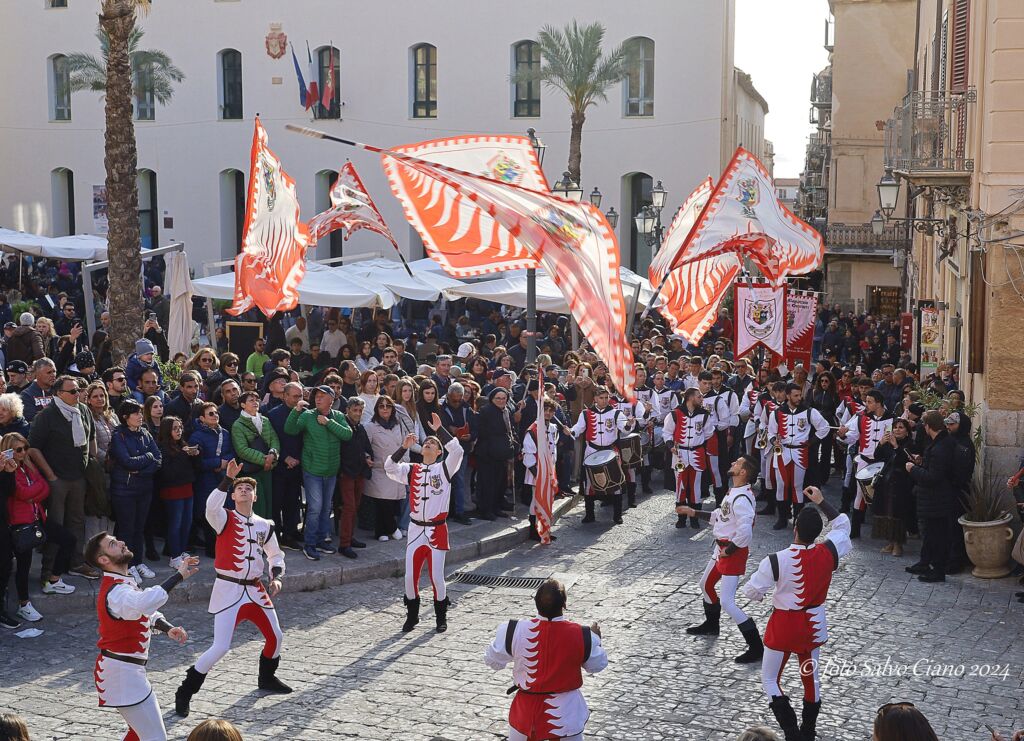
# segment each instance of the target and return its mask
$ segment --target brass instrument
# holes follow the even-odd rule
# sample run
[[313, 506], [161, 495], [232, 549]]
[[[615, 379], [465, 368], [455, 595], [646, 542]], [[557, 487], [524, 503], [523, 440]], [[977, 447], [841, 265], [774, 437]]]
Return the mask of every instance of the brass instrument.
[[754, 446], [757, 450], [766, 450], [768, 443], [768, 431], [765, 426], [757, 431]]
[[783, 451], [781, 442], [777, 436], [772, 436], [768, 442], [772, 445], [773, 454], [777, 456], [781, 456]]

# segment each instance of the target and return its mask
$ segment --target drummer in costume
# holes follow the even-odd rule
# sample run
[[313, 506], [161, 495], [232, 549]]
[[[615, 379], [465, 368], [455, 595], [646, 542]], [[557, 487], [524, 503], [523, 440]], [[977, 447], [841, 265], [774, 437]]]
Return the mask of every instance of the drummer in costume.
[[[594, 394], [594, 405], [582, 411], [572, 431], [574, 437], [584, 436], [585, 442], [583, 457], [585, 466], [587, 457], [599, 451], [615, 451], [617, 456], [617, 440], [620, 434], [630, 432], [635, 424], [622, 411], [609, 406], [609, 390], [603, 386], [596, 386]], [[588, 478], [581, 483], [581, 487], [584, 491], [585, 513], [582, 523], [591, 523], [595, 521], [594, 508], [595, 497], [599, 492], [594, 491]], [[611, 490], [611, 496], [613, 507], [613, 521], [617, 524], [622, 524], [622, 494], [620, 489]]]
[[[893, 416], [886, 411], [883, 394], [878, 389], [870, 389], [863, 395], [864, 409], [845, 422], [838, 430], [839, 436], [852, 446], [855, 451], [852, 463], [855, 467], [854, 478], [867, 467], [881, 461], [876, 456], [876, 448], [885, 435], [892, 430]], [[858, 486], [852, 512], [852, 527], [851, 538], [859, 538], [867, 507], [867, 503], [862, 489]]]
[[717, 503], [719, 491], [723, 491], [724, 479], [719, 464], [719, 440], [717, 434], [720, 422], [716, 413], [716, 408], [712, 391], [712, 371], [702, 371], [698, 376], [698, 387], [701, 394], [703, 407], [710, 415], [713, 432], [706, 444], [707, 464], [705, 471], [711, 475], [702, 477], [701, 499], [705, 498], [713, 487]]
[[[683, 401], [665, 417], [664, 432], [667, 440], [671, 441], [676, 482], [676, 505], [688, 505], [696, 510], [701, 499], [701, 479], [709, 465], [705, 444], [714, 435], [714, 424], [711, 416], [702, 405], [700, 390], [691, 388], [684, 392]], [[679, 513], [675, 528], [683, 528], [686, 524], [686, 516]], [[700, 528], [698, 517], [691, 516], [691, 527]]]
[[763, 368], [758, 373], [756, 381], [749, 386], [741, 398], [740, 417], [745, 420], [744, 435], [744, 449], [748, 455], [753, 455], [756, 449], [755, 445], [759, 429], [760, 413], [760, 398], [767, 394], [770, 398], [769, 373], [767, 369]]
[[719, 484], [715, 492], [716, 502], [720, 504], [725, 494], [725, 481], [727, 472], [731, 468], [734, 431], [739, 423], [740, 398], [735, 391], [724, 383], [726, 377], [724, 371], [717, 369], [712, 371], [712, 385], [710, 395], [716, 420], [716, 435], [719, 454]]
[[[852, 396], [841, 400], [836, 412], [837, 421], [840, 426], [846, 426], [858, 414], [864, 410], [864, 395], [874, 387], [869, 378], [863, 376], [855, 380], [852, 386]], [[856, 489], [855, 475], [856, 467], [854, 460], [855, 446], [849, 444], [845, 461], [845, 470], [840, 511], [849, 513], [854, 500]], [[841, 435], [836, 439], [842, 439]]]
[[590, 713], [581, 691], [584, 670], [591, 675], [603, 670], [609, 662], [602, 645], [600, 627], [595, 623], [588, 627], [563, 619], [567, 593], [561, 583], [552, 579], [541, 585], [535, 596], [538, 617], [526, 620], [507, 620], [499, 626], [494, 640], [485, 651], [485, 663], [494, 670], [502, 670], [512, 661], [514, 685], [508, 693], [516, 692], [509, 714], [509, 741], [582, 741], [584, 729]]
[[769, 444], [775, 448], [776, 490], [778, 517], [773, 529], [783, 529], [787, 526], [791, 510], [794, 517], [798, 515], [804, 504], [804, 481], [809, 463], [809, 441], [812, 430], [819, 439], [825, 439], [829, 433], [829, 424], [819, 412], [802, 404], [803, 388], [797, 384], [791, 383], [785, 386], [786, 401], [769, 416], [767, 425]]
[[[795, 542], [788, 548], [764, 558], [755, 573], [742, 589], [747, 598], [759, 601], [774, 587], [773, 611], [766, 627], [762, 665], [762, 685], [770, 700], [770, 707], [784, 732], [786, 741], [802, 741], [814, 739], [820, 703], [819, 649], [828, 639], [825, 603], [833, 573], [838, 567], [841, 558], [852, 550], [849, 519], [825, 501], [819, 489], [809, 486], [805, 494], [818, 508], [806, 508], [798, 515], [794, 530]], [[780, 687], [781, 674], [791, 654], [797, 656], [804, 689], [802, 720], [799, 724], [789, 698]], [[823, 529], [819, 509], [831, 524], [831, 530], [823, 543], [814, 543]]]
[[100, 653], [95, 662], [94, 677], [100, 706], [116, 708], [130, 727], [124, 741], [166, 741], [166, 732], [159, 704], [147, 677], [146, 667], [153, 630], [164, 633], [182, 645], [187, 639], [187, 632], [181, 627], [172, 626], [158, 610], [168, 599], [168, 593], [183, 580], [197, 573], [198, 557], [184, 558], [177, 569], [162, 585], [141, 589], [127, 572], [134, 555], [124, 543], [105, 532], [100, 532], [89, 540], [84, 550], [85, 561], [103, 571], [97, 599], [98, 632]]
[[[637, 401], [632, 404], [617, 394], [614, 398], [614, 406], [625, 414], [628, 420], [634, 423], [632, 432], [619, 435], [618, 446], [625, 471], [627, 494], [627, 508], [636, 508], [636, 492], [638, 472], [646, 467], [646, 456], [645, 431], [653, 422], [654, 414], [652, 404], [641, 401], [638, 395]], [[636, 394], [640, 394], [641, 388], [637, 387]]]
[[[539, 506], [536, 497], [536, 477], [538, 446], [539, 441], [538, 432], [538, 421], [534, 421], [527, 430], [522, 443], [523, 464], [525, 468], [524, 485], [532, 492], [529, 517], [530, 527], [528, 536], [530, 540], [541, 541], [542, 539], [537, 529], [537, 518], [536, 513]], [[558, 445], [560, 437], [560, 430], [568, 432], [569, 428], [561, 425], [555, 421], [556, 401], [546, 397], [543, 402], [543, 425], [546, 429], [546, 435], [550, 453], [550, 458], [557, 468]], [[549, 535], [549, 539], [553, 541], [557, 539], [555, 535]]]
[[402, 462], [409, 449], [418, 442], [415, 432], [407, 435], [401, 447], [385, 461], [385, 472], [392, 481], [408, 485], [410, 522], [406, 544], [404, 601], [407, 608], [407, 618], [401, 629], [409, 633], [418, 622], [420, 602], [418, 585], [421, 568], [426, 564], [433, 591], [436, 632], [441, 633], [447, 630], [446, 614], [451, 601], [447, 598], [444, 568], [445, 556], [449, 548], [447, 520], [449, 511], [452, 477], [458, 472], [464, 453], [460, 442], [443, 427], [439, 416], [434, 413], [428, 426], [436, 433], [426, 438], [422, 444], [422, 463]]
[[658, 412], [655, 418], [652, 432], [654, 449], [651, 465], [660, 467], [663, 474], [663, 489], [674, 489], [675, 476], [672, 467], [672, 458], [667, 439], [664, 434], [664, 419], [678, 403], [679, 394], [667, 385], [665, 375], [660, 372], [654, 374], [653, 382], [652, 397], [657, 403]]
[[[283, 637], [276, 611], [270, 599], [280, 592], [285, 571], [284, 553], [278, 543], [273, 522], [254, 514], [253, 507], [257, 497], [257, 481], [248, 477], [237, 477], [244, 465], [235, 459], [228, 463], [224, 478], [206, 501], [206, 519], [217, 535], [214, 581], [208, 611], [215, 615], [213, 643], [188, 670], [174, 697], [177, 715], [186, 716], [190, 713], [190, 700], [201, 688], [210, 670], [229, 651], [236, 626], [243, 621], [249, 621], [259, 628], [266, 642], [259, 658], [258, 688], [277, 693], [290, 693], [292, 689], [276, 677]], [[266, 588], [262, 580], [267, 563], [272, 579]], [[236, 507], [231, 510], [224, 508], [229, 493]]]
[[[762, 658], [763, 646], [755, 623], [734, 601], [739, 582], [745, 572], [755, 515], [754, 498], [751, 485], [758, 475], [758, 466], [753, 457], [742, 455], [730, 466], [729, 473], [732, 479], [732, 486], [719, 507], [709, 514], [715, 541], [713, 552], [700, 581], [705, 617], [703, 624], [687, 628], [687, 634], [718, 636], [721, 611], [723, 607], [736, 623], [748, 646], [747, 650], [735, 658], [736, 663], [754, 663]], [[681, 504], [676, 511], [681, 515], [697, 516], [696, 510]], [[716, 593], [715, 586], [721, 580], [721, 600]]]
[[[639, 363], [636, 368], [636, 383], [635, 394], [637, 399], [636, 414], [638, 419], [643, 420], [639, 430], [644, 453], [640, 468], [640, 476], [642, 492], [646, 494], [653, 493], [650, 485], [653, 447], [655, 442], [654, 437], [655, 422], [659, 419], [661, 410], [654, 387], [647, 385], [647, 372]], [[635, 496], [635, 479], [633, 485]], [[639, 413], [642, 407], [644, 414]]]

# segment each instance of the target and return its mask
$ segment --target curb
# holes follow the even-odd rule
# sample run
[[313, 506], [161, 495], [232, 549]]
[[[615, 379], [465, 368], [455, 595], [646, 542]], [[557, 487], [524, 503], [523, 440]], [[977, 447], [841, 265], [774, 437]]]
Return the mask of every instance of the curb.
[[[311, 592], [341, 585], [383, 578], [395, 578], [405, 575], [405, 554], [400, 556], [375, 564], [361, 564], [337, 563], [322, 570], [287, 575], [287, 590], [291, 592]], [[446, 558], [446, 564], [460, 563], [505, 552], [526, 541], [529, 522], [524, 520], [482, 539], [461, 544], [450, 549]], [[46, 605], [45, 615], [64, 614], [95, 609], [97, 581], [88, 581], [89, 588], [79, 587], [73, 595], [62, 596], [59, 600]], [[167, 604], [208, 603], [211, 583], [188, 580], [170, 592]], [[577, 503], [578, 495], [556, 501], [552, 520], [557, 521]]]

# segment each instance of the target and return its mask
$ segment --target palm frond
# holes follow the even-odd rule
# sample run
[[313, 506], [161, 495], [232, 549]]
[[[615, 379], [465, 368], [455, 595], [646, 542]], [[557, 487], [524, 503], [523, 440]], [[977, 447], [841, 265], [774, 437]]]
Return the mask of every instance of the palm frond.
[[73, 92], [88, 90], [101, 92], [106, 90], [106, 74], [104, 62], [91, 55], [83, 53], [75, 53], [65, 56], [65, 62], [69, 73], [70, 89]]
[[[135, 80], [135, 96], [141, 97], [142, 90], [138, 80], [139, 69], [146, 69], [155, 100], [162, 105], [167, 105], [173, 98], [175, 83], [181, 83], [185, 78], [183, 71], [175, 65], [169, 55], [159, 50], [139, 49], [145, 31], [137, 26], [129, 33], [128, 48], [132, 73]], [[99, 92], [106, 92], [106, 70], [109, 53], [109, 40], [105, 31], [101, 28], [96, 33], [101, 52], [100, 59], [85, 53], [72, 54], [67, 57], [70, 73], [72, 91], [89, 90]], [[149, 0], [136, 0], [142, 5], [148, 10]]]

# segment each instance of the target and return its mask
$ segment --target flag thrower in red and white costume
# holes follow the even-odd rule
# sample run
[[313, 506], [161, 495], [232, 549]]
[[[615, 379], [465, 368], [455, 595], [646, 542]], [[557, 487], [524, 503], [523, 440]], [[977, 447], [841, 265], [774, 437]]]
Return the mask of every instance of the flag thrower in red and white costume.
[[[829, 640], [825, 604], [833, 573], [838, 567], [841, 558], [852, 550], [849, 519], [824, 500], [819, 489], [809, 486], [804, 493], [819, 508], [805, 508], [798, 517], [794, 531], [795, 541], [793, 545], [763, 559], [755, 573], [743, 588], [744, 596], [760, 602], [770, 589], [775, 589], [772, 599], [773, 610], [765, 631], [762, 670], [763, 689], [770, 699], [770, 707], [788, 739], [814, 739], [816, 721], [820, 708], [819, 648]], [[798, 726], [796, 715], [780, 685], [783, 670], [791, 654], [798, 657], [800, 674], [804, 689], [803, 724]], [[819, 509], [831, 522], [831, 530], [822, 544], [815, 542], [823, 529]]]
[[[571, 432], [574, 438], [584, 437], [585, 441], [583, 459], [595, 452], [611, 450], [618, 454], [617, 442], [620, 434], [630, 432], [635, 424], [624, 412], [610, 405], [610, 394], [605, 386], [597, 386], [593, 398], [593, 405], [583, 410]], [[591, 523], [595, 521], [595, 493], [588, 478], [584, 477], [580, 485], [584, 495], [585, 513], [582, 523]], [[613, 523], [622, 524], [622, 492], [621, 487], [604, 494], [611, 497], [613, 508]]]
[[[723, 607], [737, 625], [748, 646], [747, 650], [734, 660], [738, 663], [754, 663], [762, 658], [763, 646], [755, 623], [734, 601], [740, 578], [745, 574], [755, 515], [754, 498], [751, 486], [758, 476], [758, 465], [752, 456], [741, 455], [729, 468], [732, 486], [718, 507], [709, 515], [715, 542], [712, 555], [700, 580], [705, 619], [702, 624], [687, 628], [687, 634], [718, 636], [720, 628], [720, 615]], [[697, 516], [697, 510], [681, 504], [676, 510], [679, 515]], [[716, 595], [715, 586], [721, 581], [721, 599]]]
[[[522, 446], [523, 464], [525, 468], [524, 485], [532, 490], [530, 506], [530, 539], [547, 544], [557, 538], [551, 534], [553, 501], [554, 493], [557, 489], [556, 466], [558, 452], [559, 426], [553, 421], [557, 404], [554, 400], [546, 398], [542, 400], [543, 414], [543, 424], [536, 421], [529, 427], [524, 437]], [[541, 437], [538, 433], [539, 424], [546, 432], [547, 447], [539, 444]]]
[[809, 460], [810, 436], [812, 432], [821, 441], [829, 434], [829, 423], [817, 410], [803, 405], [803, 388], [790, 382], [786, 387], [786, 403], [782, 404], [767, 418], [768, 443], [775, 449], [776, 483], [776, 495], [779, 516], [774, 529], [782, 529], [787, 525], [791, 509], [794, 516], [798, 515], [804, 504], [803, 487]]
[[[673, 456], [672, 463], [675, 474], [676, 505], [689, 505], [696, 508], [701, 499], [701, 479], [708, 467], [707, 441], [713, 437], [715, 430], [713, 418], [702, 405], [702, 395], [698, 389], [690, 388], [685, 391], [680, 404], [667, 415], [664, 422], [664, 438], [671, 447]], [[687, 517], [680, 514], [676, 524], [677, 528], [685, 527]], [[699, 528], [698, 517], [692, 516], [691, 523], [694, 528]]]
[[[879, 390], [873, 388], [866, 391], [863, 398], [864, 408], [845, 421], [837, 431], [844, 442], [855, 447], [852, 457], [857, 473], [877, 462], [876, 455], [877, 446], [886, 434], [892, 431], [893, 417], [886, 410], [884, 398]], [[858, 486], [852, 512], [853, 523], [851, 533], [851, 538], [859, 538], [868, 503], [865, 499], [863, 490]]]
[[88, 541], [84, 551], [87, 562], [104, 571], [96, 602], [100, 653], [95, 662], [94, 677], [100, 707], [116, 707], [130, 728], [123, 741], [166, 741], [166, 732], [159, 704], [148, 679], [146, 669], [153, 630], [165, 633], [181, 645], [188, 639], [184, 628], [172, 626], [158, 610], [167, 602], [170, 590], [197, 572], [198, 558], [188, 557], [162, 585], [141, 589], [127, 572], [133, 555], [124, 543], [103, 531]]
[[401, 446], [384, 464], [386, 475], [393, 481], [408, 485], [410, 521], [406, 544], [404, 601], [407, 608], [407, 618], [401, 630], [409, 633], [418, 622], [420, 602], [418, 583], [421, 569], [426, 564], [433, 591], [437, 633], [447, 631], [446, 614], [450, 602], [447, 597], [444, 571], [445, 557], [449, 547], [447, 519], [449, 512], [452, 478], [459, 470], [464, 453], [461, 443], [444, 428], [438, 415], [433, 413], [430, 426], [434, 433], [422, 443], [422, 463], [402, 462], [410, 447], [417, 442], [416, 434], [410, 432]]
[[583, 671], [593, 674], [603, 670], [609, 662], [602, 645], [600, 627], [595, 623], [588, 627], [566, 620], [563, 615], [566, 604], [565, 588], [557, 580], [547, 580], [534, 596], [539, 617], [526, 620], [508, 620], [499, 625], [495, 638], [485, 651], [485, 663], [494, 670], [501, 670], [513, 662], [513, 685], [508, 694], [515, 693], [509, 716], [509, 741], [582, 741], [584, 729], [590, 713], [582, 693]]
[[[257, 498], [256, 481], [248, 477], [236, 478], [242, 469], [242, 463], [230, 460], [221, 484], [207, 497], [206, 520], [216, 533], [215, 581], [212, 589], [208, 611], [215, 615], [213, 645], [197, 659], [176, 692], [176, 713], [184, 717], [189, 714], [191, 697], [198, 692], [212, 667], [229, 651], [236, 626], [243, 621], [250, 621], [262, 632], [265, 642], [259, 658], [258, 689], [288, 694], [292, 689], [276, 677], [283, 636], [271, 598], [280, 591], [285, 570], [284, 554], [277, 541], [273, 522], [253, 514], [253, 505]], [[262, 580], [268, 564], [271, 577], [269, 587], [265, 587]], [[236, 506], [232, 511], [224, 507], [228, 494]]]

